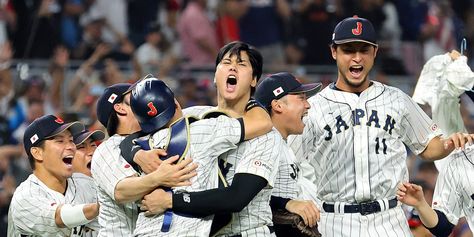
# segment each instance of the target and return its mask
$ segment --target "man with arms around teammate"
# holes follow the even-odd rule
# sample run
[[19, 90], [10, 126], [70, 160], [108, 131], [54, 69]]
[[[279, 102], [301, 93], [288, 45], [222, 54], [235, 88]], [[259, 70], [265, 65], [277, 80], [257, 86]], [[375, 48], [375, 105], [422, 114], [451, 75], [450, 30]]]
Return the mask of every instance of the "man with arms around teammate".
[[[216, 234], [220, 236], [231, 236], [235, 235], [248, 236], [274, 236], [271, 210], [269, 204], [272, 189], [277, 171], [279, 159], [284, 142], [277, 130], [273, 129], [269, 133], [241, 143], [237, 148], [225, 153], [219, 157], [220, 167], [229, 185], [228, 187], [208, 190], [200, 192], [185, 192], [178, 194], [168, 194], [161, 190], [157, 190], [149, 195], [145, 196], [145, 200], [150, 199], [149, 205], [142, 206], [152, 213], [160, 213], [169, 208], [176, 212], [188, 214], [195, 216], [205, 216], [223, 213], [233, 213], [233, 222]], [[217, 88], [218, 104], [217, 109], [226, 113], [232, 117], [238, 118], [243, 116], [250, 98], [262, 73], [262, 58], [260, 53], [254, 48], [247, 44], [240, 42], [233, 42], [222, 47], [216, 59], [215, 83]], [[188, 108], [183, 111], [185, 114], [200, 115], [216, 109], [209, 106]]]
[[[155, 78], [147, 78], [139, 83], [132, 91], [131, 102], [132, 109], [141, 126], [142, 131], [151, 135], [148, 141], [153, 143], [149, 145], [156, 148], [173, 146], [176, 142], [174, 134], [178, 131], [186, 132], [187, 136], [186, 142], [181, 143], [186, 148], [180, 158], [185, 160], [191, 157], [198, 165], [197, 176], [191, 179], [192, 183], [190, 187], [173, 188], [174, 193], [206, 190], [218, 187], [219, 174], [218, 169], [218, 156], [225, 152], [236, 148], [238, 143], [266, 133], [271, 130], [272, 126], [270, 118], [264, 109], [258, 106], [251, 107], [242, 118], [236, 119], [221, 115], [215, 118], [202, 119], [197, 121], [191, 118], [184, 118], [179, 104], [176, 100], [172, 91], [161, 81]], [[147, 212], [142, 212], [138, 218], [134, 236], [209, 236], [212, 222], [212, 216], [201, 218], [195, 218], [168, 213], [147, 218]], [[171, 223], [167, 223], [167, 215], [172, 215]], [[142, 204], [146, 205], [149, 199], [143, 199]], [[184, 128], [178, 125], [185, 124]], [[163, 226], [170, 229], [162, 229]]]
[[[135, 227], [138, 211], [135, 201], [140, 200], [143, 196], [159, 186], [173, 187], [191, 184], [187, 181], [196, 174], [192, 172], [196, 167], [195, 165], [187, 166], [192, 160], [187, 160], [176, 165], [170, 164], [176, 157], [162, 163], [157, 170], [145, 176], [138, 177], [138, 175], [131, 166], [121, 155], [119, 146], [122, 140], [128, 135], [140, 131], [140, 127], [130, 108], [130, 84], [123, 83], [113, 85], [105, 89], [103, 95], [99, 98], [97, 108], [97, 116], [100, 122], [105, 126], [110, 137], [98, 146], [92, 158], [91, 172], [98, 189], [98, 199], [101, 206], [98, 220], [101, 227], [98, 236], [131, 236]], [[152, 150], [156, 156], [166, 154], [161, 151]]]
[[76, 149], [71, 133], [75, 133], [84, 129], [83, 125], [77, 122], [65, 123], [62, 119], [52, 115], [46, 115], [33, 121], [26, 129], [24, 135], [24, 146], [34, 173], [17, 188], [13, 196], [9, 212], [9, 225], [8, 236], [82, 236], [75, 232], [73, 228], [87, 224], [98, 215], [99, 207], [97, 203], [87, 203], [81, 199], [81, 193], [87, 190], [72, 178], [72, 162]]
[[439, 137], [442, 132], [411, 98], [400, 90], [369, 79], [369, 73], [372, 68], [377, 52], [376, 34], [372, 25], [368, 20], [354, 16], [343, 20], [335, 27], [331, 47], [332, 57], [336, 60], [338, 71], [337, 81], [331, 84], [315, 96], [308, 100], [312, 108], [308, 112], [308, 117], [304, 120], [306, 125], [302, 135], [289, 139], [289, 143], [294, 150], [297, 158], [310, 163], [314, 169], [313, 181], [317, 187], [317, 197], [322, 202], [321, 219], [319, 229], [323, 236], [411, 236], [406, 218], [396, 199], [397, 184], [408, 179], [408, 173], [406, 165], [406, 146], [413, 152], [427, 160], [434, 160], [444, 158], [456, 147], [461, 147], [473, 137], [468, 134], [454, 134], [445, 140]]

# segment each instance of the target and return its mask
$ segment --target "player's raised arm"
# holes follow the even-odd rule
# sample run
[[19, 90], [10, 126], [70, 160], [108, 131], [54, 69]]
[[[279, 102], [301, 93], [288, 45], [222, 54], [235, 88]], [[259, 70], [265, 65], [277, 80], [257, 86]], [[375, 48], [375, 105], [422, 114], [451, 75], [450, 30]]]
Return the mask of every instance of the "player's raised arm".
[[441, 159], [445, 157], [451, 153], [455, 149], [463, 149], [467, 143], [472, 144], [474, 140], [474, 134], [460, 133], [455, 133], [446, 139], [442, 139], [439, 137], [434, 137], [428, 144], [426, 148], [420, 155], [423, 159], [428, 160], [436, 160]]
[[255, 100], [251, 99], [248, 103], [246, 107], [246, 112], [243, 117], [244, 128], [245, 132], [244, 139], [247, 140], [251, 139], [264, 134], [270, 131], [273, 125], [270, 117], [266, 110]]

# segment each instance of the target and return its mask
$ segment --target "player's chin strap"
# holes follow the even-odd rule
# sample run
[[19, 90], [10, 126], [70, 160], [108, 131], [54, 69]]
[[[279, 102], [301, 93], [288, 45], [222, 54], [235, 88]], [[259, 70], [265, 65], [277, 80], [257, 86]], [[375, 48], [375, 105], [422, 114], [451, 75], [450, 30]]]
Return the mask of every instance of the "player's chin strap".
[[[222, 214], [215, 214], [213, 220], [211, 227], [210, 234], [210, 236], [214, 236], [222, 229], [228, 225], [232, 222], [233, 217], [232, 213], [224, 214], [226, 213]], [[228, 187], [228, 185], [227, 181], [223, 172], [223, 171], [227, 169], [225, 168], [227, 161], [219, 157], [218, 160], [218, 165], [219, 167], [218, 172], [219, 182], [218, 186], [219, 188], [223, 188]], [[207, 113], [202, 116], [203, 119], [214, 118], [216, 118], [222, 115], [229, 117], [230, 117], [227, 113], [218, 110], [214, 110]]]
[[[168, 144], [166, 148], [167, 155], [159, 158], [162, 160], [166, 160], [175, 155], [179, 155], [179, 159], [175, 163], [182, 161], [183, 160], [188, 150], [189, 144], [189, 124], [198, 120], [193, 117], [185, 117], [176, 121], [170, 125], [169, 130], [169, 139]], [[170, 228], [172, 221], [173, 212], [169, 209], [164, 212], [164, 216], [163, 223], [161, 229], [162, 232], [168, 232]], [[150, 150], [153, 145], [153, 140], [151, 137], [146, 139], [137, 139], [135, 143], [145, 150]], [[172, 192], [171, 188], [163, 187], [164, 190], [168, 192]]]

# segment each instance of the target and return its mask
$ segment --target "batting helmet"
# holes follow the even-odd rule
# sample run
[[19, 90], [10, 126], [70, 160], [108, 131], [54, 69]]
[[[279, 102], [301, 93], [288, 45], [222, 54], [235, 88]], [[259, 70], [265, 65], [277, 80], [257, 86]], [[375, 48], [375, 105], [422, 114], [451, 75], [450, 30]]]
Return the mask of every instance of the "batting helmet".
[[173, 93], [164, 82], [155, 78], [146, 78], [138, 83], [132, 91], [130, 103], [133, 112], [141, 127], [143, 132], [151, 133], [160, 129], [169, 122], [175, 113], [176, 107]]

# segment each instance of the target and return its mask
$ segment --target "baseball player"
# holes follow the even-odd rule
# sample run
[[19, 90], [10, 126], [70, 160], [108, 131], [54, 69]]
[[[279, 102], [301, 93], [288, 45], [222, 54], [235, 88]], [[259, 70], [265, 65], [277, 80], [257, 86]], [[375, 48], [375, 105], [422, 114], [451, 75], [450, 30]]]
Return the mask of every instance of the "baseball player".
[[[119, 146], [122, 140], [128, 135], [140, 131], [140, 127], [130, 108], [130, 90], [131, 85], [126, 83], [119, 83], [111, 86], [105, 89], [103, 95], [99, 98], [97, 108], [97, 116], [99, 120], [106, 128], [110, 137], [105, 141], [99, 145], [93, 155], [91, 170], [92, 176], [97, 186], [98, 192], [98, 199], [101, 206], [98, 220], [100, 225], [99, 236], [128, 236], [132, 235], [138, 214], [138, 209], [134, 201], [141, 199], [143, 195], [148, 193], [159, 186], [173, 187], [176, 186], [189, 185], [189, 179], [196, 174], [191, 172], [196, 168], [196, 164], [186, 167], [191, 161], [191, 159], [187, 160], [176, 165], [171, 164], [173, 159], [163, 162], [157, 170], [145, 176], [139, 177], [131, 166], [120, 154], [120, 150]], [[158, 151], [157, 155], [164, 155]]]
[[[292, 74], [285, 72], [274, 74], [262, 80], [256, 89], [255, 98], [267, 109], [271, 116], [274, 127], [277, 129], [285, 140], [291, 134], [302, 134], [305, 125], [302, 120], [310, 106], [306, 99], [317, 93], [321, 87], [321, 83], [304, 84], [303, 86]], [[273, 212], [275, 229], [276, 236], [307, 236], [292, 223], [278, 223], [278, 215], [287, 215], [283, 210], [296, 214], [302, 217], [305, 225], [313, 227], [319, 219], [319, 211], [312, 200], [303, 200], [301, 190], [308, 188], [311, 189], [314, 184], [305, 185], [297, 180], [305, 177], [299, 177], [299, 168], [294, 155], [290, 147], [285, 143], [284, 154], [280, 156], [280, 161], [277, 175], [270, 203]]]
[[444, 158], [456, 147], [463, 147], [466, 141], [472, 141], [472, 135], [456, 133], [445, 140], [440, 138], [441, 131], [411, 98], [400, 90], [369, 79], [368, 75], [373, 65], [377, 52], [376, 34], [371, 23], [364, 18], [350, 17], [339, 22], [335, 27], [331, 47], [332, 56], [336, 61], [338, 68], [338, 79], [309, 100], [311, 107], [304, 121], [306, 125], [302, 135], [288, 140], [295, 152], [296, 156], [309, 162], [314, 169], [314, 181], [317, 187], [317, 197], [322, 202], [321, 219], [319, 230], [323, 236], [411, 236], [405, 216], [396, 198], [397, 184], [408, 179], [405, 145], [413, 152], [427, 160], [434, 160]]
[[88, 190], [72, 177], [72, 161], [76, 150], [71, 133], [75, 133], [84, 129], [83, 125], [77, 122], [65, 123], [62, 119], [52, 115], [46, 115], [33, 121], [26, 129], [24, 135], [24, 146], [30, 162], [33, 172], [16, 190], [13, 196], [9, 212], [9, 221], [8, 236], [83, 236], [76, 227], [87, 224], [98, 215], [99, 207], [97, 203], [85, 203], [80, 194]]
[[[95, 184], [90, 171], [92, 156], [97, 147], [96, 142], [100, 142], [105, 138], [105, 134], [101, 130], [89, 131], [85, 129], [81, 131], [73, 134], [73, 141], [76, 146], [76, 152], [72, 161], [72, 168], [73, 172], [72, 176], [75, 181], [85, 187], [87, 187], [88, 190], [77, 194], [81, 196], [81, 200], [86, 200], [87, 203], [97, 203], [97, 187]], [[77, 233], [83, 233], [83, 236], [88, 236], [92, 237], [97, 236], [100, 227], [96, 218], [84, 226], [75, 227], [74, 230]]]
[[[436, 236], [449, 236], [460, 217], [466, 216], [470, 229], [473, 230], [474, 225], [474, 213], [472, 209], [474, 201], [474, 190], [473, 181], [470, 176], [474, 171], [474, 147], [470, 145], [464, 150], [455, 151], [447, 157], [439, 170], [431, 208], [424, 197], [422, 187], [418, 185], [409, 183], [403, 183], [398, 186], [397, 196], [402, 203], [415, 207], [422, 223], [426, 227]], [[466, 130], [459, 112], [452, 109], [459, 109], [459, 105], [456, 107], [446, 106], [437, 106], [438, 112], [433, 114], [433, 121], [439, 120], [442, 129], [447, 131]], [[455, 63], [465, 62], [466, 58], [461, 56], [459, 52], [454, 50], [447, 54], [437, 57], [431, 60], [446, 59], [445, 67], [439, 67], [439, 63], [437, 70], [442, 71], [452, 69]], [[462, 90], [457, 93], [450, 93], [446, 95], [442, 94], [433, 95], [433, 101], [436, 99], [443, 101], [459, 101], [458, 97]], [[465, 75], [469, 75], [470, 70], [464, 63], [460, 63], [462, 67], [458, 67], [456, 71], [466, 72]], [[459, 119], [453, 120], [444, 119], [447, 114], [455, 114], [459, 115]], [[419, 98], [424, 96], [418, 94]], [[428, 67], [425, 65], [424, 70]], [[458, 80], [459, 76], [454, 79]], [[432, 107], [436, 106], [431, 104]]]
[[414, 207], [417, 211], [423, 225], [429, 229], [431, 233], [439, 237], [446, 237], [450, 235], [454, 227], [458, 222], [459, 218], [466, 216], [467, 221], [471, 230], [473, 230], [474, 224], [474, 212], [473, 208], [474, 202], [474, 180], [471, 178], [474, 171], [474, 145], [469, 145], [463, 150], [453, 152], [450, 157], [437, 181], [433, 198], [432, 208], [425, 200], [421, 186], [409, 183], [403, 183], [399, 185], [397, 193], [398, 199], [403, 203]]
[[[173, 92], [161, 81], [155, 78], [149, 78], [139, 82], [132, 92], [131, 101], [132, 109], [144, 132], [152, 134], [150, 138], [153, 147], [168, 147], [167, 143], [173, 140], [170, 130], [178, 129], [171, 125], [181, 122], [190, 125], [186, 129], [188, 134], [187, 154], [182, 154], [183, 160], [192, 157], [198, 165], [197, 176], [192, 179], [192, 185], [188, 187], [174, 188], [173, 192], [201, 191], [218, 187], [218, 156], [227, 151], [236, 148], [238, 143], [266, 133], [271, 130], [272, 124], [270, 118], [264, 109], [258, 106], [251, 107], [242, 118], [236, 119], [225, 116], [220, 116], [216, 118], [204, 119], [193, 122], [183, 116], [180, 106], [175, 99]], [[194, 218], [187, 216], [173, 215], [169, 231], [161, 231], [162, 227], [166, 222], [166, 214], [153, 217], [146, 217], [147, 213], [143, 212], [139, 215], [134, 236], [209, 236], [212, 222], [212, 216], [201, 218]], [[141, 204], [146, 204], [148, 200], [144, 199]]]
[[[188, 214], [195, 216], [206, 216], [218, 213], [234, 213], [232, 222], [216, 234], [222, 236], [274, 236], [271, 210], [269, 204], [272, 189], [276, 175], [279, 158], [284, 141], [278, 131], [274, 129], [268, 133], [245, 142], [240, 143], [236, 149], [227, 152], [219, 157], [219, 164], [225, 178], [230, 185], [226, 188], [213, 189], [199, 192], [188, 192], [169, 194], [159, 189], [146, 196], [145, 199], [150, 199], [150, 203], [157, 203], [153, 206], [143, 205], [152, 213], [161, 213], [164, 209], [171, 208], [176, 212]], [[232, 117], [239, 118], [244, 114], [247, 103], [254, 92], [256, 84], [262, 73], [262, 58], [259, 52], [247, 44], [240, 42], [233, 42], [224, 46], [220, 51], [216, 59], [215, 83], [217, 88], [218, 104], [217, 109], [225, 111]], [[192, 108], [184, 114], [191, 112], [198, 116], [203, 112], [215, 109], [209, 106], [205, 107]]]

